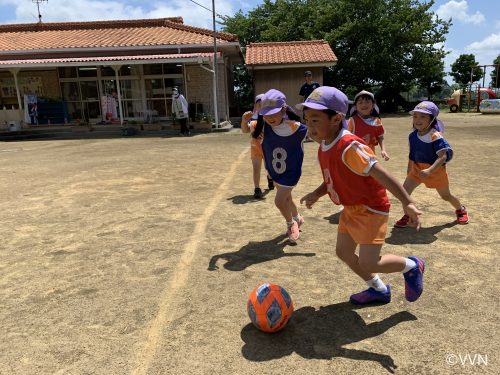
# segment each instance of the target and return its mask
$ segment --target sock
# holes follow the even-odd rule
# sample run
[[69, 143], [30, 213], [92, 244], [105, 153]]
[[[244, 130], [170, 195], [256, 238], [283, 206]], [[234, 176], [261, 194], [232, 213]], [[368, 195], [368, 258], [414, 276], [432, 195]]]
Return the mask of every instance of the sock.
[[380, 292], [387, 292], [387, 287], [383, 281], [381, 279], [378, 274], [376, 276], [370, 280], [366, 281], [367, 285], [370, 287], [371, 287]]
[[293, 220], [290, 222], [287, 221], [287, 228], [291, 227], [293, 225], [294, 221]]
[[406, 264], [405, 268], [402, 271], [402, 273], [405, 273], [409, 271], [417, 266], [416, 262], [409, 258], [405, 258]]
[[294, 221], [299, 222], [301, 217], [301, 215], [299, 214], [295, 215], [297, 216], [293, 216], [293, 220], [296, 220]]

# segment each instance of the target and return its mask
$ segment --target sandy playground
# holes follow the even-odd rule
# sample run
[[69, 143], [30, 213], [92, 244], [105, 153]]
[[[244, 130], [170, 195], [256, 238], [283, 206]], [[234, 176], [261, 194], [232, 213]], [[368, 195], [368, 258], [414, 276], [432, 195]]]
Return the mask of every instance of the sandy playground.
[[[442, 114], [447, 136], [456, 153], [449, 169], [452, 190], [470, 210], [471, 224], [464, 226], [455, 225], [454, 210], [433, 191], [421, 187], [413, 194], [424, 214], [422, 231], [391, 228], [402, 213], [400, 205], [392, 199], [391, 225], [383, 251], [424, 257], [427, 265], [422, 298], [412, 304], [405, 301], [402, 275], [394, 274], [383, 277], [393, 288], [393, 301], [388, 305], [358, 308], [347, 303], [349, 295], [366, 287], [334, 254], [339, 209], [325, 197], [311, 210], [302, 209], [306, 222], [296, 247], [285, 241], [283, 221], [273, 203], [274, 191], [268, 192], [264, 200], [254, 201], [248, 135], [235, 131], [189, 137], [144, 137], [0, 142], [0, 374], [152, 374], [500, 374], [499, 302], [500, 184], [500, 116], [472, 114]], [[259, 333], [250, 323], [245, 307], [249, 291], [265, 280], [285, 286], [294, 301], [295, 312], [288, 326], [278, 334]], [[406, 169], [409, 116], [383, 118], [390, 161], [381, 163], [403, 182]], [[321, 183], [315, 143], [306, 143], [303, 176], [294, 193], [295, 201]]]

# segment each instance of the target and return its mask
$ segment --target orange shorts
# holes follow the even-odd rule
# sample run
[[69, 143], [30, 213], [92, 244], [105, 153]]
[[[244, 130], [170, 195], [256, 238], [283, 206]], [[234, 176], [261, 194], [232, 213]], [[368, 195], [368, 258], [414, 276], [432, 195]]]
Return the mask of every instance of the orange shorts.
[[386, 235], [388, 223], [388, 215], [379, 214], [371, 211], [364, 205], [357, 205], [353, 206], [345, 206], [340, 216], [338, 229], [338, 233], [349, 234], [357, 244], [384, 244]]
[[262, 160], [264, 157], [261, 144], [260, 141], [260, 139], [256, 139], [252, 138], [251, 141], [251, 159], [258, 159]]
[[424, 179], [421, 178], [418, 173], [419, 171], [430, 167], [430, 165], [426, 163], [419, 163], [411, 162], [410, 171], [407, 177], [408, 178], [419, 183], [423, 183], [428, 188], [436, 188], [436, 189], [448, 187], [449, 183], [448, 177], [446, 169], [446, 165], [441, 166], [436, 170], [428, 177]]

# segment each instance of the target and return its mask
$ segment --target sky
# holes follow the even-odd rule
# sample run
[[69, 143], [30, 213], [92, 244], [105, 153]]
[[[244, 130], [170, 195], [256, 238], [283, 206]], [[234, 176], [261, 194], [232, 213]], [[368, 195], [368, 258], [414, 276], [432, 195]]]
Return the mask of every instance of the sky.
[[[161, 1], [151, 0], [146, 2], [142, 0], [38, 0], [43, 22], [93, 21], [98, 20], [176, 17], [182, 16], [185, 24], [212, 29], [212, 14], [208, 9], [212, 9], [212, 0], [179, 0]], [[477, 62], [481, 65], [492, 64], [494, 59], [500, 54], [500, 14], [499, 10], [500, 0], [436, 0], [431, 10], [438, 14], [441, 18], [447, 20], [451, 18], [453, 23], [447, 36], [445, 48], [449, 53], [445, 60], [445, 71], [449, 72], [451, 64], [462, 54], [474, 54]], [[21, 23], [30, 23], [39, 21], [36, 0], [0, 0], [0, 24]], [[240, 9], [245, 13], [257, 7], [264, 0], [215, 0], [215, 9], [217, 14], [232, 16]]]

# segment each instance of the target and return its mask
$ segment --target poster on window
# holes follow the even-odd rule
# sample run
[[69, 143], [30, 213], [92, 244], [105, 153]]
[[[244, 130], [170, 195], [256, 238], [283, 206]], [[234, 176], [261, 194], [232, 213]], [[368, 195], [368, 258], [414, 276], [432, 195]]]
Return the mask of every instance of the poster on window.
[[[18, 77], [18, 84], [20, 95], [32, 95], [43, 96], [44, 92], [43, 87], [43, 81], [41, 77]], [[17, 97], [16, 87], [14, 78], [0, 78], [0, 88], [1, 96], [5, 98], [10, 97]]]
[[26, 123], [33, 125], [37, 125], [38, 123], [37, 96], [35, 95], [24, 95], [25, 120]]

